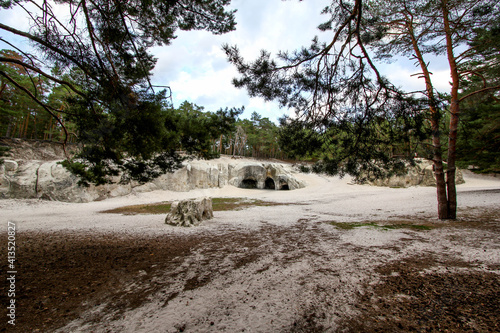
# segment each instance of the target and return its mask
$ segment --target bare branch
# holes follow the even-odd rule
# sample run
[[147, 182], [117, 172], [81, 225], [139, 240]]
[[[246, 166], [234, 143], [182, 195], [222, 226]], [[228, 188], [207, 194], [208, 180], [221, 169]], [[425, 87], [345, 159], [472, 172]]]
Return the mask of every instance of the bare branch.
[[459, 102], [461, 102], [466, 99], [477, 94], [483, 93], [496, 90], [500, 90], [500, 85], [496, 85], [498, 86], [487, 87], [470, 93], [464, 96], [459, 99]]

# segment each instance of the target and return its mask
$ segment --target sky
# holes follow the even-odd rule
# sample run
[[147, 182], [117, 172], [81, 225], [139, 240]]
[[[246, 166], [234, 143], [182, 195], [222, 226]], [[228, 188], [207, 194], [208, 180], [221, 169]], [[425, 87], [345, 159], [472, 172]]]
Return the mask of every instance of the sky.
[[[222, 35], [214, 35], [205, 31], [177, 31], [177, 39], [167, 46], [156, 47], [151, 50], [158, 59], [152, 78], [153, 85], [171, 86], [174, 107], [178, 107], [185, 100], [204, 107], [206, 111], [216, 111], [221, 108], [245, 106], [245, 111], [241, 118], [249, 118], [254, 111], [275, 122], [284, 114], [293, 114], [292, 110], [282, 109], [274, 102], [266, 102], [261, 98], [250, 98], [245, 89], [237, 89], [232, 84], [232, 79], [238, 76], [236, 69], [228, 62], [221, 45], [226, 44], [238, 46], [245, 60], [255, 60], [263, 49], [276, 55], [278, 51], [290, 51], [309, 45], [314, 36], [318, 36], [320, 40], [328, 41], [332, 36], [332, 32], [320, 32], [316, 27], [328, 18], [320, 14], [321, 10], [332, 2], [328, 0], [310, 0], [306, 1], [290, 0], [233, 0], [229, 9], [237, 9], [236, 18], [237, 25], [235, 31]], [[380, 64], [381, 72], [385, 75], [396, 85], [411, 91], [423, 89], [423, 80], [411, 75], [419, 72], [411, 61], [400, 59], [392, 64]], [[431, 59], [430, 67], [433, 73], [435, 87], [442, 91], [449, 91], [449, 75], [443, 62], [439, 58]], [[0, 9], [0, 21], [5, 24], [16, 26], [25, 26], [28, 21], [21, 12]], [[13, 40], [6, 32], [0, 30], [0, 37]], [[0, 41], [0, 49], [9, 47]]]

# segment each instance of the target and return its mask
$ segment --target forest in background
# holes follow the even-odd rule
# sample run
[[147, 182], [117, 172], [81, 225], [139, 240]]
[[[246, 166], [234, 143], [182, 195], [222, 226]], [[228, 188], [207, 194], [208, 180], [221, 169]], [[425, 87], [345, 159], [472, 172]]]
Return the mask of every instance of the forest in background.
[[[201, 106], [185, 101], [177, 108], [169, 107], [164, 110], [170, 130], [169, 139], [176, 150], [192, 152], [195, 146], [202, 157], [211, 158], [221, 154], [268, 159], [318, 161], [332, 149], [341, 149], [342, 135], [332, 133], [330, 142], [325, 142], [323, 136], [302, 124], [283, 118], [278, 125], [255, 111], [251, 115], [250, 119], [239, 119], [242, 110], [233, 110], [233, 114], [207, 111]], [[458, 159], [460, 167], [466, 168], [472, 165], [479, 172], [500, 172], [500, 106], [492, 95], [479, 95], [463, 107]], [[64, 142], [65, 133], [61, 123], [52, 116], [31, 98], [0, 76], [0, 137], [13, 138]], [[76, 143], [78, 138], [77, 128], [65, 114], [70, 93], [62, 86], [40, 75], [32, 75], [21, 65], [14, 63], [1, 63], [0, 68], [21, 83], [25, 89], [48, 105], [59, 111], [57, 116], [69, 132], [68, 143]], [[428, 158], [430, 142], [428, 138], [412, 136], [407, 142], [393, 141], [390, 148], [393, 156], [412, 155]], [[17, 59], [22, 62], [27, 61], [18, 52], [4, 49], [0, 51], [1, 56]], [[443, 133], [447, 132], [447, 118], [443, 122]], [[57, 76], [57, 68], [51, 73]]]
[[[165, 108], [167, 127], [170, 131], [169, 140], [173, 142], [176, 150], [189, 150], [198, 144], [202, 157], [212, 157], [216, 154], [223, 154], [262, 158], [277, 158], [286, 159], [287, 155], [280, 147], [278, 140], [279, 127], [268, 118], [254, 111], [250, 119], [238, 119], [239, 111], [233, 110], [234, 114], [228, 114], [225, 120], [221, 109], [219, 112], [207, 111], [201, 106], [185, 101], [177, 108], [169, 106]], [[46, 104], [59, 111], [56, 115], [62, 124], [52, 116], [35, 100], [9, 82], [4, 77], [0, 77], [0, 137], [36, 140], [44, 140], [63, 143], [66, 135], [62, 125], [66, 128], [69, 134], [68, 143], [78, 143], [78, 130], [65, 111], [69, 108], [68, 101], [72, 94], [64, 87], [40, 75], [34, 75], [29, 72], [21, 65], [14, 63], [1, 63], [0, 68], [21, 83], [24, 88]], [[5, 49], [0, 51], [1, 56], [16, 59], [23, 63], [28, 61], [22, 55], [14, 51]], [[52, 72], [54, 76], [58, 75], [57, 69]]]

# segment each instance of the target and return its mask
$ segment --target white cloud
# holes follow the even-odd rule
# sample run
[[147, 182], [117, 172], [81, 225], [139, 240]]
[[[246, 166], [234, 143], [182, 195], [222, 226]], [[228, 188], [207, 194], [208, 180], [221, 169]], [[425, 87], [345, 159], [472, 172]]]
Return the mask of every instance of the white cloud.
[[249, 117], [253, 110], [275, 121], [288, 111], [279, 108], [276, 102], [266, 102], [261, 98], [250, 98], [244, 89], [236, 89], [231, 82], [238, 74], [234, 67], [227, 62], [227, 58], [221, 48], [222, 44], [237, 45], [245, 59], [252, 60], [259, 56], [260, 50], [265, 49], [275, 54], [280, 50], [292, 50], [304, 45], [308, 45], [314, 36], [320, 32], [316, 28], [323, 18], [319, 14], [322, 8], [328, 4], [330, 0], [318, 0], [309, 2], [256, 0], [234, 0], [231, 7], [238, 9], [236, 16], [237, 30], [224, 35], [215, 36], [205, 31], [178, 32], [178, 37], [171, 45], [153, 49], [158, 60], [153, 81], [158, 84], [171, 85], [175, 107], [185, 100], [188, 100], [213, 111], [223, 107], [236, 107], [245, 106], [246, 110], [243, 117]]
[[[421, 91], [425, 90], [425, 80], [418, 74], [421, 73], [420, 68], [411, 68], [402, 66], [406, 62], [402, 60], [403, 64], [397, 62], [390, 64], [386, 64], [379, 66], [383, 74], [395, 85], [402, 88], [406, 91], [412, 92], [413, 91]], [[431, 78], [434, 88], [439, 91], [445, 93], [449, 93], [450, 89], [450, 74], [448, 70], [437, 70], [433, 71], [431, 67]]]

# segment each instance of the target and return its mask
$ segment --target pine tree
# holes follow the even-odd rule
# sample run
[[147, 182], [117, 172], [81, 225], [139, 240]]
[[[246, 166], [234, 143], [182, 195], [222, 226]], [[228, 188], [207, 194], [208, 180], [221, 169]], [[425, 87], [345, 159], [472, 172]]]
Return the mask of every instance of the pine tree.
[[[58, 69], [57, 75], [50, 74], [35, 63], [35, 53], [29, 53], [26, 62], [9, 57], [0, 57], [0, 63], [16, 63], [29, 71], [64, 86], [69, 92], [65, 102], [67, 108], [60, 110], [22, 87], [21, 83], [5, 71], [0, 70], [0, 76], [22, 91], [55, 119], [64, 133], [65, 144], [70, 134], [65, 125], [65, 118], [74, 124], [76, 139], [83, 147], [76, 161], [65, 163], [73, 170], [90, 181], [98, 184], [109, 181], [111, 176], [122, 172], [134, 179], [143, 180], [179, 166], [180, 157], [165, 144], [168, 133], [164, 125], [169, 105], [166, 91], [156, 91], [149, 80], [156, 61], [148, 49], [156, 45], [168, 45], [175, 37], [176, 30], [206, 30], [218, 35], [235, 30], [234, 11], [224, 11], [230, 0], [193, 1], [189, 0], [138, 0], [134, 1], [122, 0], [72, 1], [64, 0], [53, 2], [47, 1], [29, 8], [22, 1], [1, 1], [1, 6], [6, 10], [20, 6], [31, 16], [33, 24], [28, 33], [0, 23], [0, 29], [29, 40], [44, 55], [44, 62]], [[66, 8], [66, 14], [55, 15], [52, 7], [57, 3], [59, 11]]]
[[[282, 106], [296, 109], [299, 118], [313, 124], [313, 129], [325, 136], [325, 143], [332, 138], [342, 149], [332, 150], [324, 162], [324, 168], [334, 171], [342, 171], [356, 174], [363, 170], [374, 171], [401, 166], [390, 154], [390, 149], [383, 149], [393, 143], [410, 142], [412, 136], [421, 138], [426, 115], [431, 123], [432, 155], [437, 182], [438, 216], [442, 219], [454, 219], [456, 214], [455, 162], [460, 104], [465, 97], [459, 98], [460, 85], [463, 78], [474, 74], [465, 65], [480, 54], [482, 50], [469, 46], [469, 38], [475, 30], [486, 27], [500, 14], [498, 1], [454, 0], [397, 0], [391, 1], [335, 0], [322, 11], [329, 18], [317, 28], [331, 34], [331, 40], [327, 43], [320, 43], [316, 37], [310, 46], [291, 53], [281, 52], [275, 61], [266, 50], [255, 62], [247, 63], [240, 55], [236, 46], [224, 46], [229, 59], [237, 68], [241, 76], [233, 81], [236, 87], [246, 87], [251, 96], [261, 96], [269, 100], [278, 100]], [[423, 88], [420, 92], [406, 93], [395, 87], [380, 73], [375, 60], [390, 59], [393, 54], [416, 60], [418, 75], [424, 79]], [[430, 54], [442, 56], [448, 62], [451, 79], [450, 97], [446, 98], [436, 92], [426, 58]], [[441, 121], [447, 111], [450, 115], [447, 150], [443, 152]], [[493, 82], [487, 82], [479, 91], [499, 91], [499, 86]], [[443, 153], [447, 156], [446, 178], [443, 163]], [[489, 63], [484, 65], [498, 67], [498, 63]], [[342, 132], [349, 134], [341, 137]]]

